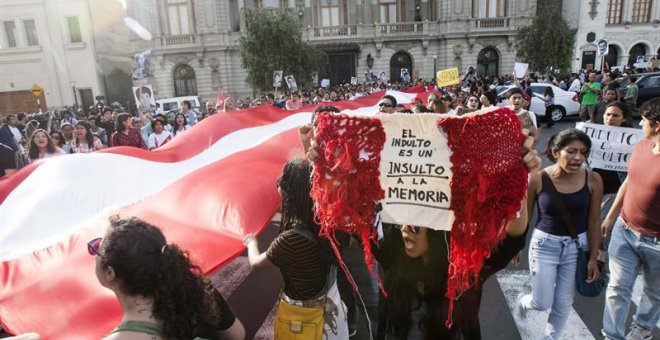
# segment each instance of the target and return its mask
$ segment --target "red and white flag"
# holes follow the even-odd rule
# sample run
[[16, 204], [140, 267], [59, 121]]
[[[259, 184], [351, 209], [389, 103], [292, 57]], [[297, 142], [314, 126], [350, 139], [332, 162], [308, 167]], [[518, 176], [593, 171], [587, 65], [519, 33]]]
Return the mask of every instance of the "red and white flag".
[[[5, 330], [13, 334], [36, 331], [45, 339], [96, 339], [108, 334], [121, 320], [121, 309], [112, 292], [99, 284], [95, 275], [94, 258], [87, 253], [86, 242], [104, 234], [110, 215], [136, 216], [160, 227], [169, 241], [189, 250], [193, 261], [210, 274], [246, 250], [241, 241], [246, 233], [260, 233], [279, 206], [280, 200], [274, 184], [287, 160], [303, 156], [296, 128], [310, 122], [314, 106], [287, 112], [268, 106], [263, 106], [226, 115], [214, 115], [200, 122], [188, 133], [151, 152], [137, 148], [117, 147], [90, 154], [74, 154], [33, 163], [11, 177], [0, 179], [0, 321]], [[377, 113], [377, 103], [383, 92], [362, 99], [335, 103], [343, 112], [370, 115]], [[417, 94], [389, 91], [402, 103], [411, 103]], [[423, 91], [420, 86], [407, 92]]]

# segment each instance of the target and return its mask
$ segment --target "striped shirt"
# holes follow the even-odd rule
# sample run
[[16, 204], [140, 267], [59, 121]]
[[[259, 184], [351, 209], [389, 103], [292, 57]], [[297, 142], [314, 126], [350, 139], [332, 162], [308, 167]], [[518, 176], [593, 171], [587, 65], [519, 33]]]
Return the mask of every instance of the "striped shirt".
[[271, 244], [267, 252], [267, 258], [278, 267], [284, 280], [284, 292], [288, 297], [298, 300], [309, 300], [317, 297], [324, 287], [328, 273], [329, 267], [322, 259], [318, 243], [308, 239], [304, 236], [291, 229], [280, 233]]

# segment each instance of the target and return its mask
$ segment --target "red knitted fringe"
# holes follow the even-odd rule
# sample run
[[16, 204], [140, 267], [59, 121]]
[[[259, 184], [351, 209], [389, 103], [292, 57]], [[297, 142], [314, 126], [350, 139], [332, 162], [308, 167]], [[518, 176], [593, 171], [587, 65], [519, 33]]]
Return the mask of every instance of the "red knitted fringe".
[[[377, 237], [376, 231], [373, 225], [375, 214], [375, 202], [384, 198], [384, 191], [380, 184], [379, 173], [380, 155], [385, 142], [385, 132], [379, 119], [353, 117], [325, 112], [317, 116], [315, 138], [323, 155], [315, 161], [311, 195], [314, 201], [316, 217], [321, 229], [320, 235], [327, 238], [330, 242], [337, 258], [341, 259], [334, 231], [341, 230], [359, 234], [365, 249], [365, 260], [373, 274], [379, 279], [377, 270], [373, 270], [373, 255], [370, 245]], [[347, 274], [350, 284], [357, 290], [355, 282]], [[343, 271], [348, 272], [343, 261], [339, 261]]]
[[452, 153], [450, 158], [452, 165], [451, 199], [450, 208], [456, 216], [451, 231], [450, 258], [446, 296], [449, 300], [447, 327], [450, 327], [454, 301], [465, 291], [478, 281], [479, 273], [491, 252], [505, 237], [505, 222], [514, 219], [521, 206], [521, 201], [526, 194], [528, 170], [521, 161], [520, 149], [526, 137], [521, 134], [521, 124], [515, 113], [507, 107], [490, 112], [461, 118], [449, 117], [440, 119], [437, 124], [446, 132]]

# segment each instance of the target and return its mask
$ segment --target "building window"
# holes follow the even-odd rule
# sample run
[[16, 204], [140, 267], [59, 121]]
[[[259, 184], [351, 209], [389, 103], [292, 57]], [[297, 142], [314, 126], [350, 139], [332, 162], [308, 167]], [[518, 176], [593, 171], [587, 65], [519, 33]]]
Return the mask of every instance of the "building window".
[[[473, 17], [478, 18], [490, 18], [501, 17], [506, 16], [506, 8], [508, 4], [506, 0], [473, 0]], [[505, 7], [502, 10], [502, 5]]]
[[168, 19], [169, 29], [170, 35], [182, 35], [191, 33], [190, 14], [188, 0], [167, 0], [166, 7]]
[[497, 76], [499, 73], [499, 54], [493, 47], [488, 47], [481, 50], [478, 55], [477, 62], [477, 74], [484, 76]]
[[175, 96], [184, 96], [197, 95], [196, 80], [195, 72], [190, 66], [185, 64], [181, 64], [174, 69], [174, 76], [173, 74], [175, 89]]
[[81, 29], [78, 17], [67, 17], [66, 19], [69, 32], [70, 40], [71, 43], [82, 43]]
[[428, 3], [428, 20], [431, 21], [436, 21], [437, 19], [437, 0], [429, 0]]
[[282, 1], [280, 0], [256, 0], [255, 3], [257, 7], [268, 8], [273, 8], [278, 9], [283, 8], [285, 7]]
[[340, 16], [340, 11], [339, 0], [319, 0], [320, 6], [319, 5], [320, 10], [321, 26], [339, 26], [341, 21]]
[[609, 0], [608, 7], [608, 24], [621, 24], [622, 22], [623, 4], [623, 0]]
[[214, 90], [218, 90], [220, 87], [221, 80], [220, 78], [220, 74], [218, 70], [213, 70], [211, 73], [212, 85], [212, 89]]
[[5, 21], [3, 23], [7, 45], [7, 47], [17, 47], [16, 32], [16, 26], [14, 21]]
[[398, 0], [379, 0], [380, 14], [380, 21], [383, 23], [397, 23], [397, 12], [398, 8], [397, 4]]
[[37, 46], [39, 45], [38, 38], [36, 30], [36, 25], [35, 20], [31, 19], [27, 20], [24, 20], [23, 23], [25, 31], [26, 37], [26, 41], [28, 46]]
[[647, 23], [650, 21], [650, 17], [652, 1], [650, 0], [633, 0], [632, 17], [631, 19], [632, 23]]

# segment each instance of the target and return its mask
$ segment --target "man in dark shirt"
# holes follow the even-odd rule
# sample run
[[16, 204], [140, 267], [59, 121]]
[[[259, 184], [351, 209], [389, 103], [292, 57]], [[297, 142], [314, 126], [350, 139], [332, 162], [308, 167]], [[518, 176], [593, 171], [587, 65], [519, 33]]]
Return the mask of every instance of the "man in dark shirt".
[[4, 144], [0, 143], [0, 177], [8, 176], [11, 175], [17, 171], [15, 153], [12, 148]]

